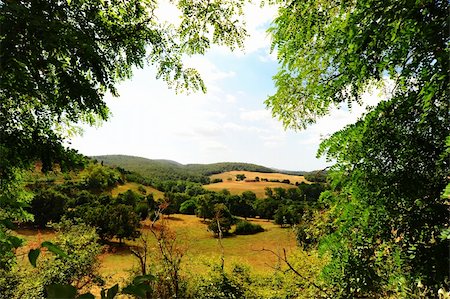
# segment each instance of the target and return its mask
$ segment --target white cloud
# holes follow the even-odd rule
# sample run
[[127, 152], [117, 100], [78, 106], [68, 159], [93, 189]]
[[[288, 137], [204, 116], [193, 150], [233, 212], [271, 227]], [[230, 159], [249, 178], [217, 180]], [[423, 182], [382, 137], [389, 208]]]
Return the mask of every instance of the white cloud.
[[245, 46], [245, 53], [252, 53], [262, 49], [266, 49], [268, 54], [268, 48], [270, 45], [270, 37], [266, 31], [269, 23], [275, 18], [277, 11], [277, 6], [271, 5], [265, 5], [264, 7], [260, 7], [257, 3], [249, 3], [244, 7], [244, 11], [247, 29], [249, 36], [244, 42]]
[[230, 95], [232, 94], [227, 94], [225, 97], [227, 103], [232, 103], [232, 104], [236, 103], [237, 99], [236, 96]]
[[201, 149], [202, 151], [211, 152], [225, 152], [229, 151], [229, 148], [225, 145], [223, 143], [216, 141], [209, 140], [202, 142]]
[[240, 115], [240, 119], [242, 120], [251, 121], [269, 121], [272, 119], [269, 111], [268, 110], [260, 109], [261, 110], [245, 111], [241, 111]]

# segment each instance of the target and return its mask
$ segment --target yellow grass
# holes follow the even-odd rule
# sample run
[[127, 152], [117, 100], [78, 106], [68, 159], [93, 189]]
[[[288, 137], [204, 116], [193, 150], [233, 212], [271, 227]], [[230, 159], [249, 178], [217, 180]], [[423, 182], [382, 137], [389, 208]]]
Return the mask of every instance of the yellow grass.
[[211, 180], [218, 178], [221, 178], [225, 183], [230, 177], [234, 182], [236, 179], [236, 175], [239, 174], [244, 174], [246, 177], [246, 179], [255, 179], [255, 177], [259, 177], [260, 179], [265, 178], [269, 180], [274, 179], [282, 180], [287, 179], [289, 179], [292, 184], [304, 182], [309, 182], [302, 176], [292, 175], [277, 173], [263, 173], [259, 172], [241, 171], [228, 171], [230, 172], [226, 172], [210, 176]]
[[[278, 261], [275, 255], [267, 251], [261, 252], [262, 249], [269, 249], [276, 252], [280, 252], [284, 248], [290, 251], [295, 248], [295, 237], [291, 229], [282, 228], [268, 221], [257, 219], [250, 219], [251, 222], [260, 224], [266, 231], [254, 235], [236, 236], [232, 236], [222, 239], [223, 248], [227, 266], [233, 263], [243, 263], [251, 266], [253, 271], [261, 274], [271, 270], [277, 265]], [[207, 265], [211, 262], [218, 262], [220, 258], [221, 250], [218, 239], [214, 238], [211, 232], [207, 231], [207, 226], [201, 219], [191, 215], [186, 215], [176, 214], [164, 219], [168, 226], [175, 232], [178, 245], [186, 251], [183, 260], [183, 270], [190, 273], [201, 273], [207, 270]], [[115, 253], [108, 253], [101, 256], [102, 261], [101, 270], [103, 274], [110, 275], [117, 278], [121, 278], [129, 269], [138, 267], [137, 259], [127, 250], [123, 250]], [[149, 234], [153, 250], [156, 250], [156, 244], [154, 239], [147, 227], [142, 229], [143, 234]], [[127, 241], [127, 245], [137, 245], [137, 242]], [[145, 224], [149, 224], [148, 220]]]
[[154, 188], [147, 186], [142, 185], [132, 182], [128, 182], [122, 185], [118, 185], [116, 188], [112, 189], [111, 194], [115, 198], [118, 194], [126, 192], [127, 190], [131, 190], [137, 193], [141, 193], [138, 191], [139, 186], [143, 186], [145, 188], [146, 192], [147, 195], [151, 193], [153, 193], [154, 197], [155, 200], [164, 198], [164, 193]]
[[[282, 228], [268, 221], [257, 219], [248, 219], [252, 222], [260, 224], [266, 231], [253, 235], [225, 237], [222, 242], [224, 248], [225, 266], [229, 269], [233, 263], [241, 263], [249, 265], [254, 273], [263, 274], [273, 273], [273, 268], [277, 266], [279, 261], [275, 255], [262, 249], [268, 249], [280, 253], [285, 248], [289, 254], [295, 249], [295, 237], [291, 229]], [[177, 242], [185, 252], [182, 262], [182, 271], [186, 274], [204, 274], [210, 263], [219, 263], [221, 250], [217, 239], [213, 237], [211, 232], [207, 232], [207, 225], [203, 223], [201, 219], [191, 215], [182, 215], [176, 214], [164, 220], [176, 235]], [[123, 247], [111, 247], [108, 253], [104, 253], [99, 256], [101, 275], [107, 278], [108, 285], [112, 285], [117, 282], [123, 284], [126, 279], [131, 276], [131, 270], [138, 268], [137, 260], [125, 246]], [[30, 248], [36, 247], [40, 242], [54, 238], [54, 233], [47, 231], [40, 232], [28, 229], [16, 231], [18, 235], [26, 240], [26, 244], [20, 250], [22, 262], [26, 263], [26, 254]], [[155, 240], [149, 230], [149, 220], [143, 223], [142, 233], [150, 236], [150, 246], [153, 252], [157, 251]], [[139, 241], [127, 241], [126, 245], [137, 245]]]
[[[204, 185], [204, 188], [212, 191], [220, 191], [226, 188], [232, 194], [241, 194], [245, 191], [251, 191], [255, 193], [258, 198], [265, 198], [265, 188], [275, 188], [279, 187], [287, 189], [290, 188], [296, 188], [295, 184], [296, 182], [300, 183], [302, 182], [309, 183], [303, 176], [299, 176], [276, 173], [267, 173], [243, 171], [230, 171], [210, 176], [211, 180], [221, 178], [223, 182], [206, 185]], [[269, 180], [274, 179], [282, 181], [283, 180], [288, 179], [292, 185], [283, 183], [262, 181], [258, 182], [236, 181], [236, 174], [243, 174], [246, 176], [246, 180], [253, 180], [258, 176], [260, 179], [265, 178]]]

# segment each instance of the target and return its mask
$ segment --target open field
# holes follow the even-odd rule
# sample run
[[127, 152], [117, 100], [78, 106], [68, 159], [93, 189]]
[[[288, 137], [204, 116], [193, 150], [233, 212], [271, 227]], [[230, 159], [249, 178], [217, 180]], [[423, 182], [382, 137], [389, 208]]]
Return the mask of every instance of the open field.
[[218, 174], [212, 175], [210, 180], [218, 179], [222, 179], [223, 182], [206, 185], [204, 185], [204, 188], [212, 191], [219, 191], [225, 189], [229, 190], [231, 194], [240, 194], [245, 191], [251, 191], [255, 193], [258, 198], [265, 198], [265, 188], [275, 188], [279, 187], [287, 189], [290, 188], [295, 188], [295, 185], [276, 182], [270, 182], [262, 181], [258, 182], [240, 181], [236, 181], [236, 174], [243, 174], [246, 176], [246, 180], [255, 180], [256, 177], [263, 178], [270, 180], [279, 180], [281, 181], [287, 179], [293, 184], [302, 182], [309, 183], [303, 176], [290, 175], [278, 173], [268, 173], [244, 171], [231, 171]]
[[138, 189], [139, 185], [144, 187], [146, 191], [146, 195], [148, 195], [153, 192], [154, 198], [155, 200], [164, 198], [164, 193], [154, 188], [147, 186], [141, 185], [137, 183], [132, 182], [128, 182], [122, 185], [119, 185], [115, 188], [111, 190], [111, 195], [115, 198], [118, 194], [126, 192], [127, 190], [131, 190], [137, 193], [140, 193]]
[[292, 184], [304, 182], [307, 183], [309, 182], [303, 176], [291, 175], [279, 173], [265, 173], [261, 172], [241, 171], [229, 171], [209, 176], [213, 180], [219, 178], [226, 182], [231, 178], [232, 181], [236, 181], [236, 174], [244, 174], [246, 177], [246, 179], [254, 180], [256, 176], [260, 178], [260, 179], [265, 178], [269, 180], [275, 179], [281, 181], [288, 178]]
[[251, 191], [255, 193], [258, 198], [265, 198], [265, 187], [274, 188], [280, 187], [285, 189], [292, 188], [296, 188], [296, 186], [292, 185], [274, 182], [248, 182], [232, 181], [230, 182], [226, 181], [224, 182], [216, 183], [202, 186], [206, 189], [213, 191], [220, 191], [226, 189], [233, 195], [237, 194], [241, 194], [245, 191]]
[[[284, 247], [289, 253], [296, 247], [294, 234], [291, 229], [283, 228], [265, 220], [251, 219], [251, 222], [260, 224], [266, 231], [254, 235], [232, 236], [222, 239], [226, 266], [236, 262], [242, 263], [251, 266], [253, 272], [262, 274], [275, 271], [273, 269], [278, 263], [277, 257], [268, 251], [261, 252], [262, 249], [268, 249], [279, 253]], [[185, 253], [182, 264], [182, 269], [187, 273], [203, 273], [211, 262], [219, 263], [221, 250], [217, 239], [213, 237], [211, 232], [207, 232], [207, 227], [200, 218], [190, 215], [175, 214], [165, 219], [167, 226], [171, 228], [176, 235], [177, 242]], [[101, 262], [100, 271], [103, 276], [110, 277], [115, 281], [120, 282], [128, 276], [131, 269], [137, 268], [138, 264], [136, 259], [125, 246], [110, 246], [108, 252], [101, 254], [99, 258]], [[19, 258], [23, 263], [27, 263], [26, 253], [32, 248], [36, 247], [40, 242], [54, 238], [53, 232], [43, 230], [21, 229], [15, 233], [26, 240], [26, 244], [19, 251]], [[149, 236], [151, 249], [156, 250], [156, 242], [148, 227], [150, 223], [147, 219], [143, 224], [141, 231]], [[125, 245], [138, 245], [138, 240], [134, 241], [127, 241]]]

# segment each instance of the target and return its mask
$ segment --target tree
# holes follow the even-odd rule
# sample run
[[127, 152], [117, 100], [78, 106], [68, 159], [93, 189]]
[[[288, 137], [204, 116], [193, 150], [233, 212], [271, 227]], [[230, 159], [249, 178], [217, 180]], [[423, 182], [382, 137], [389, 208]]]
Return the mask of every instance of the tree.
[[241, 181], [245, 180], [246, 177], [245, 174], [237, 174], [236, 177], [236, 181]]
[[230, 205], [230, 211], [233, 215], [240, 216], [246, 218], [253, 216], [254, 216], [254, 210], [253, 206], [256, 201], [256, 195], [254, 192], [250, 191], [244, 191], [241, 196], [233, 196], [234, 200], [230, 200], [229, 207]]
[[197, 196], [197, 204], [195, 214], [196, 212], [197, 217], [201, 217], [204, 220], [208, 219], [212, 219], [214, 215], [214, 204], [211, 197], [212, 197], [211, 194], [206, 194], [202, 195]]
[[180, 209], [180, 213], [185, 214], [193, 215], [195, 214], [195, 210], [197, 205], [196, 201], [193, 199], [189, 199], [181, 204]]
[[103, 98], [107, 92], [117, 96], [116, 83], [131, 77], [133, 67], [143, 68], [145, 61], [156, 66], [156, 76], [163, 79], [180, 90], [188, 88], [206, 91], [203, 82], [195, 70], [183, 68], [182, 54], [202, 54], [214, 43], [228, 46], [232, 48], [240, 47], [246, 34], [243, 24], [239, 19], [244, 1], [230, 1], [225, 3], [221, 1], [174, 1], [181, 14], [180, 26], [161, 24], [154, 12], [159, 2], [134, 0], [125, 2], [117, 0], [107, 1], [19, 1], [2, 1], [0, 8], [1, 45], [0, 52], [2, 71], [0, 75], [0, 93], [2, 105], [0, 109], [0, 128], [2, 177], [14, 167], [23, 167], [35, 159], [42, 159], [45, 169], [51, 168], [51, 163], [64, 155], [63, 141], [65, 134], [62, 130], [68, 125], [81, 121], [92, 124], [99, 120], [107, 120], [109, 113]]
[[256, 214], [265, 219], [273, 219], [275, 212], [278, 208], [280, 204], [279, 201], [269, 197], [270, 198], [256, 200], [255, 205]]
[[292, 205], [282, 205], [280, 206], [279, 206], [274, 215], [274, 220], [276, 224], [278, 224], [282, 227], [287, 226], [291, 226], [298, 223], [299, 222], [301, 217], [299, 209], [296, 206]]
[[120, 178], [120, 174], [115, 170], [111, 168], [98, 164], [91, 163], [86, 167], [81, 175], [85, 183], [87, 188], [97, 191], [102, 191], [115, 186], [119, 183]]
[[448, 251], [449, 241], [436, 237], [449, 226], [448, 206], [440, 194], [448, 183], [449, 157], [445, 142], [450, 130], [449, 109], [449, 36], [448, 1], [392, 1], [360, 0], [352, 2], [310, 1], [292, 1], [281, 6], [279, 14], [270, 30], [273, 38], [273, 47], [277, 49], [281, 67], [275, 78], [277, 92], [265, 102], [286, 127], [303, 128], [328, 112], [332, 106], [345, 103], [350, 107], [354, 102], [362, 103], [362, 93], [374, 86], [385, 86], [392, 81], [393, 90], [376, 107], [372, 107], [358, 122], [343, 129], [321, 144], [319, 154], [336, 161], [329, 174], [334, 196], [327, 202], [334, 214], [334, 233], [321, 240], [321, 249], [331, 252], [331, 262], [324, 269], [324, 276], [335, 289], [336, 297], [356, 297], [390, 292], [400, 285], [399, 296], [409, 297], [418, 279], [435, 290], [445, 281], [449, 264]]
[[67, 200], [68, 202], [68, 197], [54, 190], [50, 189], [45, 189], [39, 191], [34, 197], [31, 203], [31, 211], [34, 215], [34, 223], [40, 227], [44, 227], [50, 221], [55, 223], [60, 221], [66, 210]]
[[208, 226], [208, 230], [214, 233], [217, 237], [221, 238], [223, 236], [228, 234], [234, 221], [233, 217], [227, 207], [222, 203], [218, 204], [214, 204], [214, 216]]

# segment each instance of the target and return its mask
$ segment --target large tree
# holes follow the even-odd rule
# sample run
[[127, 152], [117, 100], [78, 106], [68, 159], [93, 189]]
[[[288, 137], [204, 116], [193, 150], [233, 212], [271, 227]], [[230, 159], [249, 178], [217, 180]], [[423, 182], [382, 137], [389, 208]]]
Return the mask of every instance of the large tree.
[[278, 16], [270, 30], [281, 66], [275, 80], [277, 91], [266, 102], [275, 116], [282, 120], [286, 127], [304, 128], [326, 114], [334, 105], [362, 103], [362, 93], [374, 86], [381, 87], [391, 81], [391, 93], [357, 122], [336, 133], [321, 144], [319, 153], [336, 162], [329, 173], [335, 194], [328, 203], [335, 218], [334, 233], [322, 240], [322, 248], [331, 253], [331, 261], [324, 271], [324, 275], [335, 289], [337, 297], [384, 296], [397, 291], [408, 297], [418, 283], [437, 288], [445, 284], [445, 280], [449, 275], [448, 236], [449, 210], [448, 199], [440, 195], [449, 181], [449, 154], [445, 143], [450, 131], [449, 108], [449, 2], [436, 0], [400, 1], [358, 0], [354, 1], [308, 0], [282, 2]]
[[131, 77], [133, 68], [142, 68], [147, 62], [156, 66], [156, 77], [166, 80], [170, 85], [180, 89], [206, 89], [196, 70], [183, 68], [182, 55], [203, 54], [212, 43], [223, 44], [231, 47], [240, 46], [246, 34], [238, 17], [242, 12], [243, 0], [229, 1], [170, 1], [179, 8], [181, 21], [178, 27], [160, 22], [154, 13], [158, 6], [158, 1], [140, 0], [123, 1], [119, 0], [102, 1], [98, 0], [32, 1], [17, 0], [0, 2], [0, 57], [1, 61], [0, 84], [0, 172], [2, 179], [6, 179], [12, 168], [26, 166], [32, 159], [41, 159], [46, 170], [51, 166], [51, 162], [60, 160], [65, 156], [62, 141], [68, 132], [62, 129], [74, 123], [82, 121], [92, 124], [97, 120], [107, 120], [108, 109], [104, 101], [105, 93], [117, 94], [116, 85], [120, 81]]

